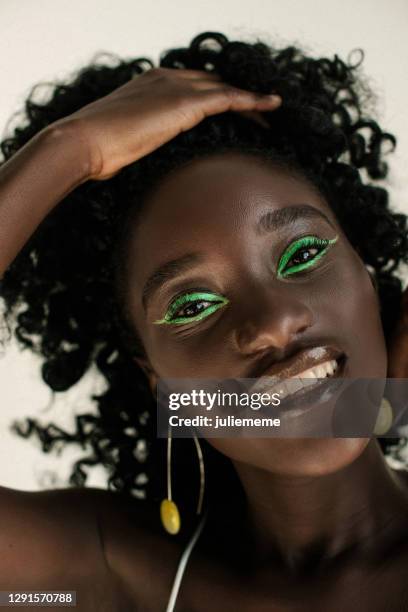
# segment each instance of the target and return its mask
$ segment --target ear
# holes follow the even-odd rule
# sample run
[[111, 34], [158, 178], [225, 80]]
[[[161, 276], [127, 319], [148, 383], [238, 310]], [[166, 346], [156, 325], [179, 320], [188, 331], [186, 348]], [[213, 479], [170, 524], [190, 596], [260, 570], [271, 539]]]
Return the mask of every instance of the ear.
[[142, 369], [148, 380], [149, 385], [153, 395], [156, 396], [156, 389], [158, 378], [151, 365], [147, 358], [137, 357], [133, 357], [134, 362]]
[[397, 319], [397, 323], [389, 342], [389, 357], [388, 372], [387, 376], [393, 378], [408, 378], [408, 288], [406, 288], [402, 296], [402, 298], [399, 313], [396, 313]]

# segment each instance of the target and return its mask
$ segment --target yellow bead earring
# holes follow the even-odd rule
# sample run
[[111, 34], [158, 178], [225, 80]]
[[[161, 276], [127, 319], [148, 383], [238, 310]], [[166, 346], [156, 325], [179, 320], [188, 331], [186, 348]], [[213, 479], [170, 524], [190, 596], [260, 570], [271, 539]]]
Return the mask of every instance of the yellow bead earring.
[[387, 398], [383, 397], [381, 403], [374, 428], [374, 434], [377, 436], [382, 436], [389, 431], [393, 423], [393, 410], [391, 404]]
[[[171, 464], [172, 442], [171, 427], [169, 426], [167, 441], [167, 498], [162, 500], [160, 507], [160, 515], [162, 524], [164, 528], [169, 534], [174, 535], [179, 532], [181, 524], [180, 514], [177, 506], [172, 497], [171, 474]], [[200, 486], [197, 507], [197, 515], [201, 515], [204, 496], [205, 484], [205, 473], [203, 456], [201, 447], [195, 432], [193, 438], [198, 456], [200, 477]]]

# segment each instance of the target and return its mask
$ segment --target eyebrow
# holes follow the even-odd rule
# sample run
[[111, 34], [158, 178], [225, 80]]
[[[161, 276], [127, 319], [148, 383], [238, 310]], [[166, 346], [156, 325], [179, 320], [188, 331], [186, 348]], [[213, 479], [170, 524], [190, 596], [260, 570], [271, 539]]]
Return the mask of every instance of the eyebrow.
[[[322, 211], [308, 204], [301, 204], [294, 206], [288, 206], [282, 209], [270, 210], [265, 213], [257, 220], [255, 229], [258, 234], [266, 233], [277, 230], [283, 227], [294, 223], [301, 218], [317, 218], [324, 219], [328, 224], [334, 228], [333, 224], [327, 216]], [[168, 261], [157, 268], [148, 278], [144, 286], [142, 293], [142, 304], [145, 311], [149, 301], [152, 297], [154, 293], [166, 283], [175, 278], [197, 264], [203, 262], [203, 256], [197, 252], [191, 252], [179, 258]]]
[[320, 210], [308, 204], [300, 204], [295, 206], [289, 206], [280, 209], [270, 210], [263, 214], [257, 221], [255, 229], [258, 234], [269, 233], [267, 232], [275, 231], [283, 227], [294, 223], [301, 218], [319, 218], [325, 220], [331, 227], [335, 228], [331, 220]]
[[147, 280], [144, 286], [142, 294], [142, 303], [145, 310], [148, 302], [156, 291], [167, 282], [181, 274], [196, 264], [203, 261], [203, 256], [198, 253], [189, 253], [179, 258], [166, 262], [154, 271]]

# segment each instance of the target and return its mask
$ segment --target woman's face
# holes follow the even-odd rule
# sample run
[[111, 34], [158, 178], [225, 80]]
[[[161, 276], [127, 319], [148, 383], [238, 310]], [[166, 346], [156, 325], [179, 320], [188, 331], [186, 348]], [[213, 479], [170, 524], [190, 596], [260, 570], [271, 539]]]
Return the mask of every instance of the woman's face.
[[[228, 153], [194, 161], [168, 175], [148, 198], [143, 215], [134, 229], [129, 246], [128, 306], [133, 322], [145, 348], [154, 385], [155, 378], [253, 378], [262, 376], [287, 358], [312, 359], [315, 354], [328, 358], [345, 355], [343, 376], [355, 378], [386, 377], [386, 352], [376, 293], [364, 264], [349, 243], [328, 204], [308, 182], [253, 156], [236, 153]], [[362, 438], [234, 439], [209, 439], [212, 445], [231, 459], [282, 474], [326, 474], [348, 464], [362, 452], [368, 440]], [[296, 257], [297, 241], [306, 235], [325, 240], [337, 239], [317, 258], [326, 243], [306, 244]], [[183, 295], [204, 293], [211, 296], [191, 304]]]

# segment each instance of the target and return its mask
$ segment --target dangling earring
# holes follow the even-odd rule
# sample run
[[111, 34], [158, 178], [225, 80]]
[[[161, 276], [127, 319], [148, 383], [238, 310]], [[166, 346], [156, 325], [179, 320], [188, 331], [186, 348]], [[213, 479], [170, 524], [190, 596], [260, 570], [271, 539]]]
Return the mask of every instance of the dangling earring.
[[[181, 523], [180, 514], [177, 506], [172, 498], [171, 475], [171, 459], [172, 443], [171, 426], [169, 425], [167, 441], [167, 498], [161, 501], [160, 510], [161, 521], [164, 528], [168, 533], [174, 535], [179, 532]], [[195, 432], [193, 436], [199, 462], [200, 482], [200, 486], [197, 507], [197, 515], [201, 515], [204, 496], [205, 484], [205, 472], [203, 455], [201, 447]]]
[[390, 428], [392, 424], [393, 420], [393, 412], [392, 407], [389, 401], [383, 396], [381, 403], [376, 422], [374, 428], [374, 435], [379, 436], [383, 436]]
[[193, 437], [197, 453], [199, 463], [200, 483], [199, 494], [196, 513], [198, 516], [201, 514], [203, 505], [205, 486], [205, 471], [204, 460], [202, 451], [201, 446], [197, 437], [194, 432]]

